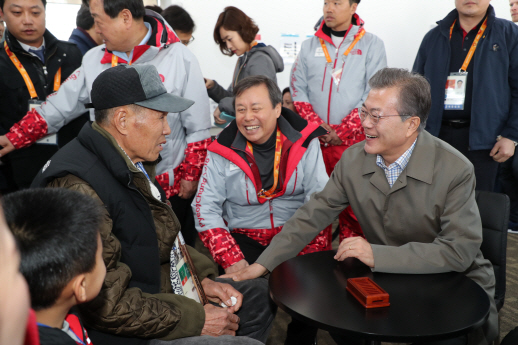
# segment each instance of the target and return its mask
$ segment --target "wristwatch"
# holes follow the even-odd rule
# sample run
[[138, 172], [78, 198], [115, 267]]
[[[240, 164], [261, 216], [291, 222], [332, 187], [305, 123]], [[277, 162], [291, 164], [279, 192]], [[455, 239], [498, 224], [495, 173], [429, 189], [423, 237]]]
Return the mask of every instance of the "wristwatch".
[[[513, 140], [511, 140], [514, 144], [515, 148], [516, 147], [518, 146], [518, 142]], [[498, 141], [502, 139], [503, 137], [500, 135], [498, 135], [496, 139]]]

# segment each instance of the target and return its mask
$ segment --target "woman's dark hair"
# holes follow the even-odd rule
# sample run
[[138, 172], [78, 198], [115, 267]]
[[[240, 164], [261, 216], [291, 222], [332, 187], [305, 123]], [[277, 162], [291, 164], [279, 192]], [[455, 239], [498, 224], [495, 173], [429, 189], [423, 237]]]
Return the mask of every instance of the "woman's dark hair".
[[290, 89], [291, 88], [288, 87], [284, 88], [282, 92], [282, 96], [284, 96], [284, 94], [289, 93], [290, 93]]
[[214, 31], [214, 39], [217, 44], [219, 44], [221, 52], [225, 55], [232, 56], [234, 53], [227, 48], [226, 44], [222, 39], [220, 33], [220, 28], [230, 31], [236, 31], [241, 37], [243, 41], [249, 44], [253, 42], [259, 30], [258, 26], [256, 25], [254, 21], [238, 8], [231, 6], [227, 6], [219, 16]]
[[186, 33], [193, 33], [195, 26], [195, 24], [188, 12], [183, 8], [176, 5], [172, 5], [163, 10], [161, 14], [162, 16], [175, 31], [180, 31]]

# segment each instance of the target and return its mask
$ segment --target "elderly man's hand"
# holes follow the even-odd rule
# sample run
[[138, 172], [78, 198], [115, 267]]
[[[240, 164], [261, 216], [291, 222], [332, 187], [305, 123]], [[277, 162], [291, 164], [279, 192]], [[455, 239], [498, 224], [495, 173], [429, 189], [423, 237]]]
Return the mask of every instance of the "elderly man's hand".
[[180, 189], [178, 195], [180, 198], [184, 199], [188, 199], [193, 196], [197, 189], [198, 185], [198, 181], [191, 181], [183, 180], [183, 178], [180, 182]]
[[230, 278], [236, 281], [240, 281], [258, 278], [268, 273], [268, 270], [263, 266], [259, 264], [255, 263], [237, 272], [230, 273], [220, 276], [220, 278]]
[[496, 143], [490, 153], [490, 156], [496, 161], [500, 163], [504, 162], [514, 155], [515, 151], [515, 147], [513, 141], [504, 137], [500, 137], [500, 139]]
[[342, 261], [349, 257], [353, 257], [358, 259], [368, 266], [372, 268], [374, 267], [374, 259], [371, 245], [362, 237], [350, 237], [343, 240], [340, 244], [336, 254], [334, 258], [339, 261]]
[[243, 259], [238, 262], [225, 269], [225, 273], [228, 274], [237, 272], [249, 266], [249, 263], [244, 259]]
[[201, 334], [202, 335], [218, 336], [227, 335], [235, 336], [236, 332], [239, 327], [239, 317], [233, 313], [232, 308], [223, 308], [217, 307], [211, 304], [207, 304], [204, 306], [205, 312], [205, 322]]
[[0, 157], [2, 157], [15, 150], [15, 148], [13, 144], [9, 141], [5, 135], [1, 135], [3, 136], [0, 136], [0, 145], [2, 148], [0, 151]]
[[210, 88], [214, 87], [214, 81], [212, 79], [204, 78], [204, 82], [205, 82], [206, 89], [212, 89]]
[[[214, 281], [206, 277], [201, 283], [202, 286], [206, 295], [209, 300], [218, 304], [224, 303], [230, 308], [228, 308], [232, 313], [237, 312], [240, 308], [242, 304], [243, 299], [243, 295], [237, 290], [229, 284]], [[231, 297], [236, 297], [236, 303], [233, 307]]]

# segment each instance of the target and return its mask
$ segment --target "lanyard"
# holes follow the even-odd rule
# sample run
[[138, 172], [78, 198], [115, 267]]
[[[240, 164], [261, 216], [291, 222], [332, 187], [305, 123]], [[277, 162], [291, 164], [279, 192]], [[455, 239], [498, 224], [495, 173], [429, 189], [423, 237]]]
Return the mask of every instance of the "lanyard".
[[[466, 71], [473, 56], [477, 47], [479, 41], [487, 27], [487, 18], [486, 18], [479, 30], [475, 38], [463, 64], [459, 72], [466, 72]], [[456, 22], [456, 20], [455, 20], [450, 29], [450, 41], [452, 35], [453, 29]]]
[[[114, 54], [112, 54], [112, 59], [111, 63], [112, 67], [113, 67], [117, 66], [119, 62], [118, 63], [119, 57]], [[128, 64], [129, 65], [133, 64], [132, 63], [131, 60]]]
[[[31, 99], [38, 98], [38, 96], [34, 86], [27, 72], [15, 54], [11, 52], [8, 46], [6, 41], [4, 41], [4, 47], [7, 54], [11, 60], [22, 76], [24, 80], [30, 94]], [[61, 82], [61, 67], [60, 67], [54, 77], [54, 87], [53, 89], [55, 93], [60, 88]]]
[[[274, 163], [274, 183], [272, 187], [267, 191], [262, 189], [258, 193], [258, 197], [268, 199], [266, 198], [271, 198], [275, 195], [275, 191], [277, 187], [279, 178], [279, 174], [282, 148], [281, 132], [278, 126], [277, 128], [276, 139], [276, 143]], [[247, 141], [247, 148], [249, 152], [253, 155], [253, 147], [251, 143]]]
[[[343, 55], [347, 57], [354, 47], [364, 35], [365, 33], [365, 29], [361, 28], [357, 34], [356, 33], [354, 41], [349, 45], [349, 46]], [[328, 64], [332, 64], [332, 60], [327, 48], [324, 40], [320, 38], [319, 40], [323, 50]]]

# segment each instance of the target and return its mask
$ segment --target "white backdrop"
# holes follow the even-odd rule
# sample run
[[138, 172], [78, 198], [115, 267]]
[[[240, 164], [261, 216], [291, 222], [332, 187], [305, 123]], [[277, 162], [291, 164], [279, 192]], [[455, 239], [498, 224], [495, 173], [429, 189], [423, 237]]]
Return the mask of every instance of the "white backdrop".
[[[226, 87], [230, 82], [233, 69], [237, 58], [222, 55], [213, 39], [213, 29], [217, 18], [225, 6], [233, 5], [241, 9], [256, 21], [259, 26], [262, 42], [279, 48], [281, 34], [297, 34], [302, 37], [314, 32], [312, 28], [322, 14], [323, 0], [161, 0], [160, 5], [164, 8], [172, 4], [181, 5], [190, 13], [196, 23], [195, 40], [189, 47], [198, 58], [204, 76], [216, 80]], [[441, 19], [454, 8], [454, 0], [362, 0], [358, 8], [358, 13], [365, 21], [366, 30], [379, 36], [385, 43], [389, 66], [396, 67], [411, 68], [420, 43], [425, 33], [434, 26], [436, 21]], [[47, 6], [47, 26], [58, 38], [67, 40], [71, 31], [75, 26], [75, 15], [80, 5], [49, 4]], [[498, 17], [510, 19], [508, 0], [491, 0]], [[288, 85], [289, 73], [292, 65], [286, 65], [284, 72], [278, 74], [278, 82], [281, 89]]]

